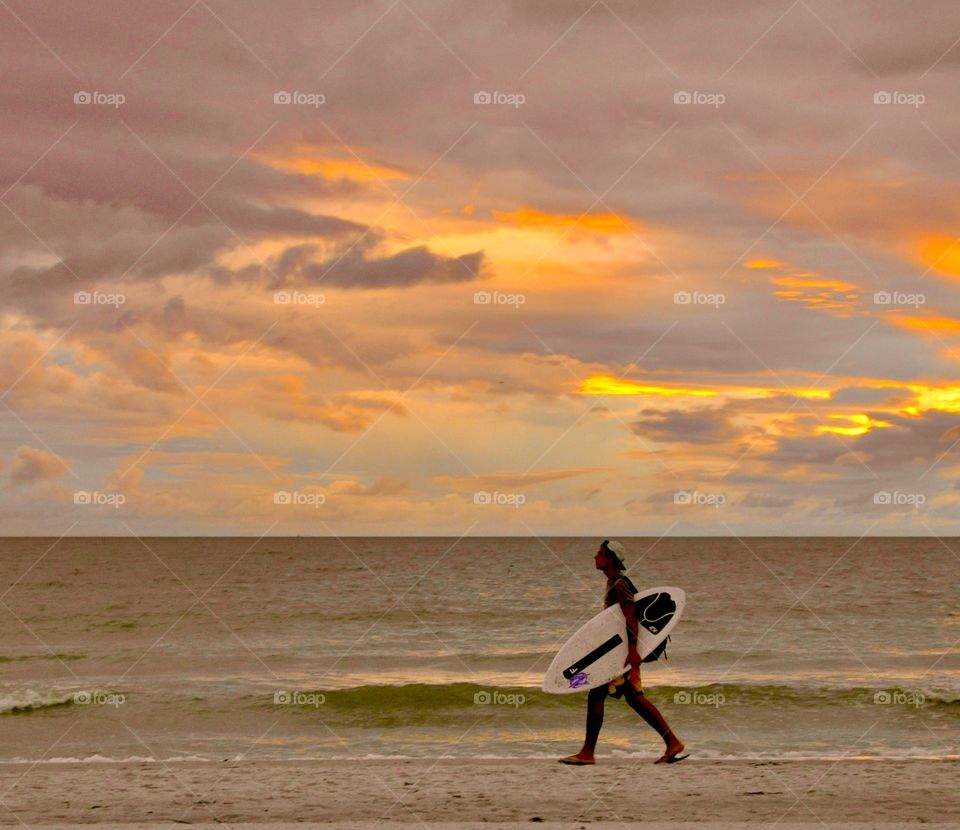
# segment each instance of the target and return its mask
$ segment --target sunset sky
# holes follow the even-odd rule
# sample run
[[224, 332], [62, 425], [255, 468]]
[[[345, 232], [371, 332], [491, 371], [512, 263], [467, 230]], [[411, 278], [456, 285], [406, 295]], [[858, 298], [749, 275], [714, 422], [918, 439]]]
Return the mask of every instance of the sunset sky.
[[953, 3], [844, 3], [642, 3], [607, 0], [300, 2], [4, 2], [0, 5], [2, 70], [2, 268], [0, 504], [4, 534], [539, 535], [956, 534], [960, 529], [960, 10]]

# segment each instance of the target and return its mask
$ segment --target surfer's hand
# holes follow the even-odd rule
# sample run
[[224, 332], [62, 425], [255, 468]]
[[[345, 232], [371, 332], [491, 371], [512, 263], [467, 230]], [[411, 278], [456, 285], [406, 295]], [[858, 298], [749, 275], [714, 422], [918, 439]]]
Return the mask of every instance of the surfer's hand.
[[639, 667], [642, 661], [639, 652], [635, 646], [631, 646], [628, 653], [624, 666], [630, 666], [635, 668]]

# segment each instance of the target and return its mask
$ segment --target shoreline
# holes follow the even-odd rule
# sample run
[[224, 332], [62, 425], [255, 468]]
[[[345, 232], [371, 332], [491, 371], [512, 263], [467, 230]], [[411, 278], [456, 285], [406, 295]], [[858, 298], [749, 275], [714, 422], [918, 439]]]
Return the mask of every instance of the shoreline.
[[960, 803], [957, 787], [960, 761], [735, 761], [699, 761], [693, 758], [673, 767], [655, 766], [650, 760], [603, 758], [596, 767], [570, 768], [549, 760], [505, 761], [437, 758], [416, 760], [156, 762], [0, 764], [0, 792], [6, 792], [0, 825], [57, 827], [166, 826], [185, 822], [193, 826], [256, 825], [266, 830], [292, 823], [364, 828], [381, 822], [428, 824], [439, 830], [485, 825], [545, 824], [570, 827], [571, 823], [623, 826], [621, 822], [642, 820], [652, 828], [689, 822], [721, 828], [775, 823], [787, 827], [891, 826], [914, 822], [955, 827]]

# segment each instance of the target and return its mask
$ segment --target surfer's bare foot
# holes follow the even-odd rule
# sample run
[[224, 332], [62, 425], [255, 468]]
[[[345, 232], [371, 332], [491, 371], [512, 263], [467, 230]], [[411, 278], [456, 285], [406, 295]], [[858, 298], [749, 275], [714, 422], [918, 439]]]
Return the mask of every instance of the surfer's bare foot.
[[667, 763], [675, 763], [688, 756], [679, 757], [685, 748], [683, 743], [676, 739], [669, 743], [663, 755], [655, 762], [656, 764]]
[[576, 766], [585, 765], [594, 765], [595, 761], [592, 754], [588, 755], [582, 751], [581, 752], [564, 758], [559, 759], [559, 762], [564, 764]]

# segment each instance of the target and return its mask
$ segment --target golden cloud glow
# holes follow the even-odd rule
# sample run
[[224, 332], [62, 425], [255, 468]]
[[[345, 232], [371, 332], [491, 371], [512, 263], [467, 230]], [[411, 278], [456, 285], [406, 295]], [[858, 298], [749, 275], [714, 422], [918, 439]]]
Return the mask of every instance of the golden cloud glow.
[[577, 391], [582, 395], [616, 396], [697, 397], [712, 397], [720, 395], [728, 398], [747, 399], [760, 399], [780, 395], [790, 395], [805, 399], [830, 400], [832, 393], [830, 389], [804, 388], [791, 389], [780, 387], [716, 387], [712, 389], [696, 389], [684, 387], [671, 387], [643, 384], [606, 375], [596, 375], [585, 380]]
[[330, 180], [344, 179], [357, 182], [374, 182], [380, 180], [410, 180], [412, 176], [396, 168], [374, 162], [351, 157], [344, 158], [328, 157], [322, 155], [323, 149], [301, 144], [274, 154], [261, 157], [273, 167], [307, 175], [317, 175]]
[[960, 239], [939, 236], [925, 239], [920, 243], [920, 259], [929, 269], [951, 276], [960, 277]]
[[912, 386], [908, 387], [917, 394], [916, 406], [921, 410], [931, 409], [948, 412], [960, 412], [960, 386], [940, 387]]
[[782, 268], [784, 264], [781, 262], [775, 260], [763, 259], [756, 259], [745, 263], [745, 268], [756, 270], [769, 270]]
[[810, 275], [797, 274], [790, 276], [779, 277], [772, 279], [776, 284], [788, 287], [805, 288], [826, 288], [835, 291], [852, 291], [857, 290], [858, 286], [844, 281]]
[[827, 310], [839, 310], [838, 316], [846, 316], [845, 312], [852, 312], [858, 305], [857, 285], [841, 280], [822, 276], [815, 273], [798, 273], [786, 276], [771, 277], [771, 281], [782, 288], [773, 292], [775, 297], [784, 302], [799, 302], [809, 307]]
[[818, 434], [831, 433], [847, 436], [857, 436], [865, 434], [876, 428], [883, 428], [892, 426], [889, 422], [875, 419], [866, 414], [831, 414], [827, 417], [834, 420], [848, 421], [848, 425], [822, 425], [817, 428]]
[[640, 384], [630, 381], [622, 380], [609, 375], [598, 375], [584, 380], [577, 392], [582, 395], [621, 396], [625, 395], [669, 397], [690, 396], [704, 397], [715, 396], [716, 392], [709, 390], [657, 386]]
[[892, 315], [890, 319], [897, 325], [908, 330], [929, 333], [934, 332], [952, 334], [960, 334], [960, 319], [941, 317], [916, 317], [905, 315]]
[[499, 221], [509, 223], [517, 227], [529, 229], [537, 228], [544, 229], [548, 228], [565, 229], [573, 227], [602, 234], [623, 234], [632, 232], [631, 223], [619, 215], [611, 213], [601, 214], [588, 214], [581, 216], [551, 213], [529, 208], [522, 208], [514, 212], [492, 211], [494, 218]]

